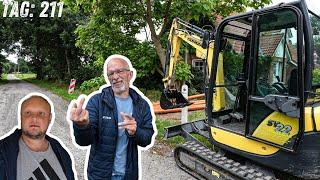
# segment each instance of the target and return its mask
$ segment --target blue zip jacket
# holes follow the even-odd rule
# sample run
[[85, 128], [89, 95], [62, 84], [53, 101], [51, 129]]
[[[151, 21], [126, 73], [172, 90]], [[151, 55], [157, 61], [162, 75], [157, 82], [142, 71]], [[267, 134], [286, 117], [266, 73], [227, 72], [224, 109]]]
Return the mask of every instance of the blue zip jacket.
[[[118, 129], [118, 120], [116, 104], [112, 88], [110, 86], [103, 89], [101, 93], [96, 94], [89, 99], [86, 108], [89, 113], [89, 125], [81, 128], [74, 124], [74, 133], [77, 144], [84, 146], [91, 145], [90, 153], [87, 172], [89, 180], [111, 179], [114, 160], [116, 152], [116, 148]], [[125, 179], [132, 179], [130, 180], [138, 179], [138, 151], [137, 146], [141, 146], [144, 147], [150, 144], [154, 130], [152, 124], [152, 116], [149, 104], [134, 90], [130, 88], [129, 93], [133, 103], [133, 113], [132, 115], [135, 119], [137, 123], [137, 127], [135, 135], [131, 136], [127, 133], [128, 139]]]
[[[5, 138], [1, 140], [0, 141], [0, 179], [3, 180], [16, 180], [17, 172], [17, 159], [19, 151], [19, 143], [18, 143], [21, 136], [22, 132], [20, 129], [16, 129], [12, 134]], [[72, 164], [71, 159], [69, 155], [66, 150], [62, 147], [58, 141], [46, 135], [46, 137], [45, 137], [49, 142], [66, 176], [68, 180], [74, 180], [74, 174], [72, 168]]]

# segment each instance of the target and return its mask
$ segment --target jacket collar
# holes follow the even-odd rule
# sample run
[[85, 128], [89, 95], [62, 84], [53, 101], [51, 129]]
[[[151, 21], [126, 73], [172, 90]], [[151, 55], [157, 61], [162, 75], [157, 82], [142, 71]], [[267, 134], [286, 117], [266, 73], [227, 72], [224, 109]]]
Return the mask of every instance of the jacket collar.
[[[115, 101], [114, 93], [111, 87], [112, 86], [109, 86], [105, 88], [102, 91], [102, 98], [105, 103], [111, 108], [113, 109], [116, 106]], [[135, 104], [139, 102], [140, 98], [139, 94], [133, 89], [131, 88], [129, 88], [129, 94], [132, 99], [133, 104]]]

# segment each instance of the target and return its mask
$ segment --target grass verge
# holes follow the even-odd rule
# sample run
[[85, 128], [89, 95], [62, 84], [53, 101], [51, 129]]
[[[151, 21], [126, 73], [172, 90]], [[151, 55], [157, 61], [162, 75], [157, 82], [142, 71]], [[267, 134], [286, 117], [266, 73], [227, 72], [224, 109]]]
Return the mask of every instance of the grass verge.
[[40, 87], [50, 91], [58, 95], [64, 99], [70, 101], [74, 99], [77, 99], [80, 94], [82, 94], [82, 92], [75, 90], [73, 94], [68, 94], [68, 86], [66, 83], [62, 82], [54, 82], [46, 80], [29, 79], [25, 79], [26, 81], [36, 85]]
[[0, 85], [2, 85], [8, 83], [7, 76], [7, 74], [2, 74], [0, 80]]
[[23, 80], [30, 79], [35, 79], [36, 78], [36, 74], [31, 73], [25, 74], [15, 73], [17, 74], [13, 74], [18, 78]]
[[73, 94], [68, 94], [68, 86], [67, 82], [58, 81], [40, 80], [35, 79], [36, 75], [34, 74], [15, 74], [15, 76], [25, 81], [29, 82], [38, 86], [45, 89], [50, 91], [64, 99], [69, 101], [73, 99], [76, 99], [80, 94], [84, 94], [83, 93], [76, 89], [75, 90]]

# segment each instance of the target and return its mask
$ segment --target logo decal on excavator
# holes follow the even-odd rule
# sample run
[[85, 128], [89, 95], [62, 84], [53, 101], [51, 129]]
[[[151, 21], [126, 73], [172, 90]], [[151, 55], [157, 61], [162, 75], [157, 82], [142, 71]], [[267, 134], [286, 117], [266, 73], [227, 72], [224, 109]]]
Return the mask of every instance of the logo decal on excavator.
[[292, 126], [288, 125], [285, 125], [278, 121], [272, 120], [268, 120], [267, 124], [268, 126], [272, 126], [276, 129], [273, 129], [277, 132], [285, 134], [290, 135], [291, 129], [292, 131]]
[[219, 178], [220, 178], [220, 174], [217, 172], [213, 170], [212, 170], [211, 174], [216, 177]]

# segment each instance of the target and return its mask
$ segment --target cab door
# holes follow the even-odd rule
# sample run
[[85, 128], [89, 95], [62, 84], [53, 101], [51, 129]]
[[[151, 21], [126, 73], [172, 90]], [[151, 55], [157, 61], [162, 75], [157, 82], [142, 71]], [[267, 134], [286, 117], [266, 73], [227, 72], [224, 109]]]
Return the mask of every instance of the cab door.
[[303, 62], [302, 56], [303, 50], [303, 22], [301, 13], [299, 9], [293, 6], [284, 6], [273, 9], [258, 12], [253, 15], [252, 22], [252, 33], [250, 54], [249, 77], [249, 85], [246, 112], [246, 129], [245, 133], [247, 137], [253, 139], [278, 147], [291, 151], [294, 151], [302, 135], [304, 127], [303, 123], [304, 107], [303, 109], [304, 100], [303, 89], [304, 91]]

